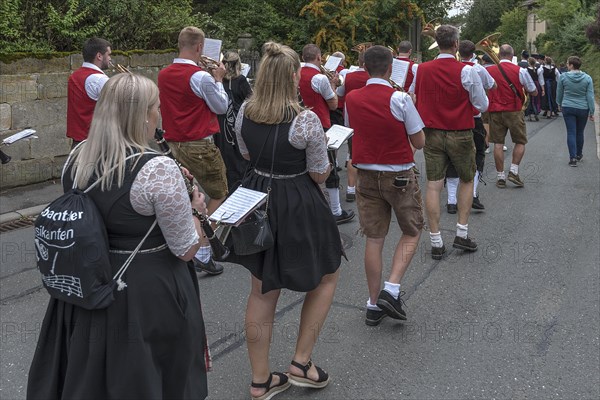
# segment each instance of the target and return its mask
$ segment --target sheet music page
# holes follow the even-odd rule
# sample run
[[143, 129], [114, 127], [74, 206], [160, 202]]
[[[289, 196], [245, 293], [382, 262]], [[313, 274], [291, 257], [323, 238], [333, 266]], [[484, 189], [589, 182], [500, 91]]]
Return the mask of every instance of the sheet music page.
[[203, 52], [202, 54], [215, 60], [220, 62], [221, 56], [221, 51], [222, 41], [217, 39], [205, 38], [204, 43]]
[[349, 72], [353, 72], [359, 69], [359, 66], [352, 65], [351, 67], [350, 65]]
[[395, 83], [402, 87], [404, 86], [408, 72], [408, 67], [409, 69], [410, 64], [409, 62], [396, 59], [393, 59], [391, 78]]
[[35, 134], [36, 132], [35, 130], [31, 129], [26, 129], [22, 131], [14, 134], [6, 138], [2, 141], [3, 144], [7, 144], [8, 145], [13, 143], [17, 141], [31, 136]]
[[513, 64], [518, 65], [518, 58], [515, 56], [514, 55], [511, 61]]
[[340, 125], [334, 124], [325, 132], [328, 139], [328, 149], [338, 149], [344, 142], [346, 140], [353, 134], [354, 130], [351, 128], [345, 127]]
[[239, 187], [222, 203], [214, 213], [209, 216], [210, 220], [230, 225], [238, 225], [254, 210], [263, 204], [266, 200], [268, 194], [261, 192], [241, 187]]
[[251, 68], [250, 65], [245, 63], [241, 63], [241, 74], [247, 77], [248, 74]]
[[340, 57], [333, 56], [329, 56], [324, 66], [324, 68], [330, 71], [336, 71], [342, 60]]

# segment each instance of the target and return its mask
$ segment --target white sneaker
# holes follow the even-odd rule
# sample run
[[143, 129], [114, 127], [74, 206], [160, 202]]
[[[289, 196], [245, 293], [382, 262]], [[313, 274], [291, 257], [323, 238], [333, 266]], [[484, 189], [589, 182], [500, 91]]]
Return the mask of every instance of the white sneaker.
[[503, 151], [507, 151], [507, 146], [504, 145], [503, 147]]

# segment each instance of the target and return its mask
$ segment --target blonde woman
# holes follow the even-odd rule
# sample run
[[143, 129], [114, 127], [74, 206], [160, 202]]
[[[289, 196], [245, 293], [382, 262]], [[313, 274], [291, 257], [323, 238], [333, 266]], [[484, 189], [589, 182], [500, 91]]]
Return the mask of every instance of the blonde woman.
[[[158, 222], [129, 266], [125, 278], [128, 287], [114, 293], [115, 301], [105, 309], [87, 310], [54, 298], [50, 300], [29, 374], [27, 399], [98, 399], [203, 398], [207, 397], [206, 372], [209, 363], [195, 271], [185, 262], [192, 259], [199, 246], [200, 223], [192, 214], [192, 208], [205, 213], [204, 197], [194, 191], [191, 205], [181, 173], [171, 159], [152, 152], [149, 146], [159, 119], [159, 99], [156, 85], [145, 77], [124, 73], [109, 79], [102, 91], [96, 107], [88, 138], [75, 149], [63, 177], [64, 191], [71, 189], [74, 178], [76, 188], [84, 189], [99, 178], [101, 183], [89, 193], [104, 218], [110, 246], [110, 259], [114, 275], [155, 221]], [[129, 154], [139, 155], [125, 162]]]
[[230, 51], [224, 54], [223, 63], [226, 69], [226, 73], [223, 79], [223, 86], [229, 98], [229, 105], [226, 113], [218, 115], [221, 135], [214, 135], [215, 143], [219, 148], [226, 167], [226, 172], [228, 188], [230, 194], [238, 186], [242, 179], [247, 166], [247, 162], [240, 153], [234, 129], [235, 121], [239, 110], [242, 104], [251, 94], [252, 90], [248, 81], [245, 76], [241, 74], [241, 63], [239, 55], [236, 52]]
[[[275, 43], [268, 43], [263, 47], [264, 53], [256, 79], [253, 96], [241, 108], [237, 118], [235, 128], [242, 155], [251, 162], [254, 167], [242, 186], [267, 193], [272, 167], [273, 175], [269, 200], [268, 215], [275, 240], [274, 248], [251, 256], [237, 257], [237, 261], [252, 273], [251, 289], [246, 310], [246, 339], [252, 372], [251, 397], [256, 400], [265, 400], [289, 388], [290, 384], [313, 388], [324, 388], [329, 382], [329, 375], [311, 361], [312, 352], [320, 330], [324, 323], [334, 296], [343, 251], [337, 225], [326, 200], [318, 185], [325, 181], [331, 170], [327, 155], [326, 138], [317, 115], [302, 108], [298, 102], [297, 89], [300, 76], [300, 61], [298, 55], [289, 47]], [[270, 373], [269, 352], [272, 332], [264, 329], [272, 325], [279, 295], [282, 288], [306, 293], [302, 308], [297, 342], [287, 374]]]

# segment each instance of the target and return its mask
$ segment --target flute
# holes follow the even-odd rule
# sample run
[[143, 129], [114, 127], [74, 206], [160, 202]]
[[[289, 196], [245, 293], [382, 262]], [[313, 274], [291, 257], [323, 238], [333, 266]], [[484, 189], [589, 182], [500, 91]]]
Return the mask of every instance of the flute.
[[[214, 257], [217, 261], [223, 261], [229, 256], [230, 250], [219, 240], [206, 216], [201, 214], [199, 217], [202, 229], [209, 241]], [[174, 156], [168, 144], [164, 138], [164, 130], [157, 128], [154, 136], [155, 140], [163, 154], [173, 159], [179, 168], [183, 176], [188, 194], [191, 197], [195, 187], [193, 184], [193, 178], [189, 179], [184, 175], [183, 175], [182, 166]]]

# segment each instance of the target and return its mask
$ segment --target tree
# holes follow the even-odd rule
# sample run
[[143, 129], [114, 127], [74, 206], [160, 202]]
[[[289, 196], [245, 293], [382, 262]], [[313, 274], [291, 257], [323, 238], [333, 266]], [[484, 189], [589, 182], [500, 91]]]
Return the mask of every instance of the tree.
[[497, 31], [501, 23], [500, 19], [504, 12], [514, 9], [523, 0], [473, 0], [472, 6], [468, 12], [466, 18], [466, 23], [461, 32], [461, 37], [477, 42], [486, 36]]
[[501, 34], [500, 40], [501, 44], [508, 43], [513, 47], [515, 54], [519, 54], [520, 50], [527, 49], [526, 37], [527, 19], [527, 10], [522, 7], [516, 7], [511, 10], [504, 13], [501, 17], [501, 23], [498, 30]]

